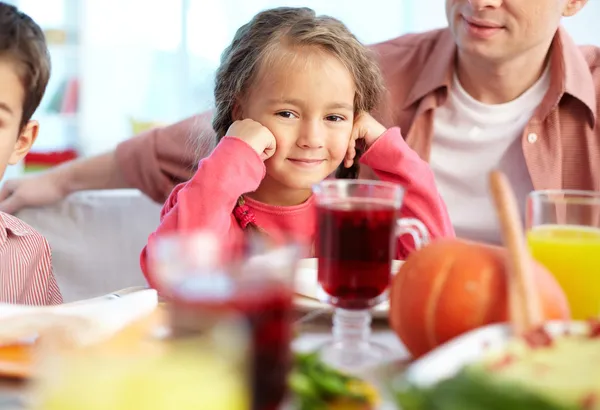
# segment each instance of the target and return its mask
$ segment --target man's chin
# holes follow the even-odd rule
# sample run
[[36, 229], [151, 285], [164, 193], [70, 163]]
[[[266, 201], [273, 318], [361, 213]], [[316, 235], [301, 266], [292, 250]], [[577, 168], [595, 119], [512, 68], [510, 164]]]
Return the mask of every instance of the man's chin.
[[463, 39], [459, 45], [459, 55], [467, 56], [471, 60], [492, 62], [493, 61], [501, 60], [504, 54], [501, 50], [506, 49], [498, 42], [491, 42], [484, 43], [473, 41], [469, 41], [469, 39]]

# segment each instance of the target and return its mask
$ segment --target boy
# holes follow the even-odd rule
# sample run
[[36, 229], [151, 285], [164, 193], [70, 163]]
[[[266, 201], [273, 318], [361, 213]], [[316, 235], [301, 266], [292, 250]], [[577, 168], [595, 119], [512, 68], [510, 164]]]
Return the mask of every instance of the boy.
[[[50, 71], [50, 60], [43, 32], [31, 18], [20, 12], [13, 6], [0, 2], [0, 179], [4, 173], [7, 164], [13, 165], [23, 159], [36, 139], [39, 127], [38, 122], [29, 120], [40, 103], [49, 79]], [[49, 305], [62, 303], [62, 297], [52, 270], [49, 242], [32, 228], [13, 216], [0, 212], [0, 302], [33, 305]]]

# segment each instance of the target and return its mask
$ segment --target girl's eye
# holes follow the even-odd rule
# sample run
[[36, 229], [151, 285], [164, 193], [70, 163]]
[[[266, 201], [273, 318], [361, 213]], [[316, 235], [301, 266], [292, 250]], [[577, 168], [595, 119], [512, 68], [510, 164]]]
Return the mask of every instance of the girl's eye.
[[344, 121], [344, 118], [342, 116], [336, 115], [329, 115], [331, 116], [327, 116], [326, 118], [328, 121], [337, 122]]
[[295, 114], [289, 111], [280, 111], [282, 112], [278, 112], [276, 115], [280, 116], [280, 117], [288, 119], [297, 118]]

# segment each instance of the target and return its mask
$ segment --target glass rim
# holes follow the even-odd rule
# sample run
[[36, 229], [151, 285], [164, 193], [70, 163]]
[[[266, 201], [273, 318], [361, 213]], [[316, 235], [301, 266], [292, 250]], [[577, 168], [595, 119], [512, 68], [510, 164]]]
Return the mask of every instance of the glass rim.
[[[537, 200], [543, 202], [555, 203], [556, 202], [566, 202], [596, 205], [600, 205], [600, 191], [599, 191], [568, 189], [550, 189], [546, 190], [539, 190], [533, 191], [528, 194], [528, 200]], [[556, 195], [564, 195], [564, 198], [552, 198]]]
[[321, 187], [325, 187], [339, 185], [345, 186], [354, 185], [379, 186], [377, 187], [389, 188], [395, 190], [400, 190], [401, 193], [405, 190], [401, 185], [390, 182], [377, 180], [351, 179], [328, 179], [313, 185], [313, 191]]

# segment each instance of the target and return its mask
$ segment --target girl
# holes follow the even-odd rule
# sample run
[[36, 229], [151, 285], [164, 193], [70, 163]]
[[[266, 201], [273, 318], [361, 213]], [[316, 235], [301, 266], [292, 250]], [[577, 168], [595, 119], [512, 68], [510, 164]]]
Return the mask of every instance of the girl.
[[[232, 43], [224, 52], [216, 78], [215, 95], [216, 109], [212, 123], [219, 143], [210, 156], [200, 161], [197, 172], [191, 180], [175, 188], [162, 209], [160, 227], [149, 237], [149, 246], [157, 236], [175, 231], [212, 230], [224, 246], [241, 246], [247, 230], [259, 230], [276, 242], [291, 240], [312, 244], [315, 232], [315, 216], [311, 186], [325, 179], [339, 167], [338, 175], [357, 174], [357, 162], [372, 169], [378, 178], [400, 184], [406, 189], [401, 216], [417, 218], [425, 224], [432, 238], [454, 235], [444, 204], [436, 190], [432, 170], [405, 143], [398, 128], [386, 129], [368, 114], [378, 103], [383, 93], [383, 82], [374, 58], [341, 22], [330, 17], [318, 16], [309, 8], [279, 8], [261, 12], [238, 30]], [[148, 277], [147, 246], [140, 256], [143, 273]], [[357, 139], [367, 147], [359, 162], [356, 152]], [[412, 250], [410, 245], [398, 246], [398, 252], [402, 257]]]

